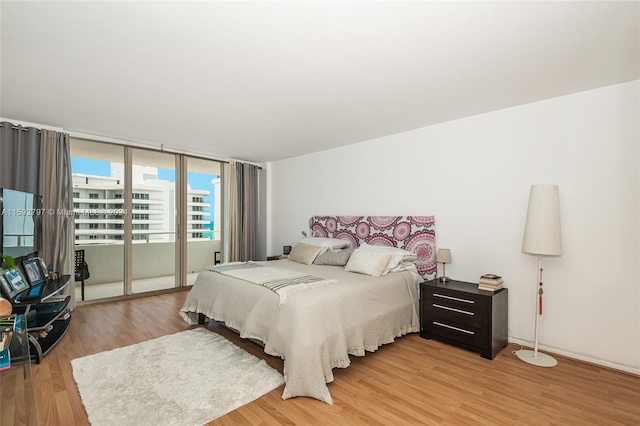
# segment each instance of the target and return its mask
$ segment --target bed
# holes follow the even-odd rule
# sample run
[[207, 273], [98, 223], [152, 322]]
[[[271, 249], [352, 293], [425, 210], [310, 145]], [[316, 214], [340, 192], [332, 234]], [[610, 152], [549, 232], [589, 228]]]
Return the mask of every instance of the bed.
[[394, 247], [414, 253], [416, 259], [410, 268], [380, 276], [374, 276], [346, 271], [348, 267], [300, 263], [287, 259], [266, 262], [252, 262], [258, 271], [271, 269], [294, 274], [304, 274], [321, 279], [318, 286], [311, 286], [284, 299], [271, 289], [231, 276], [207, 270], [200, 273], [179, 314], [190, 324], [197, 323], [201, 315], [218, 321], [235, 330], [244, 338], [255, 339], [263, 343], [266, 354], [281, 357], [284, 361], [285, 388], [282, 397], [286, 399], [298, 396], [312, 397], [331, 404], [332, 400], [327, 384], [333, 381], [333, 368], [347, 368], [350, 363], [349, 355], [364, 356], [366, 351], [373, 352], [381, 345], [393, 342], [396, 337], [419, 331], [418, 304], [418, 282], [435, 277], [435, 229], [433, 216], [399, 216], [387, 217], [365, 216], [314, 216], [310, 221], [312, 237], [347, 240], [347, 247], [364, 249], [368, 245]]

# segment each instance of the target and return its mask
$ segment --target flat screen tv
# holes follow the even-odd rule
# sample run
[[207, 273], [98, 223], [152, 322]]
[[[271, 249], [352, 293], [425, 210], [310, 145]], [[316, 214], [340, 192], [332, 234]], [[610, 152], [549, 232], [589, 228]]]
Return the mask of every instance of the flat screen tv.
[[6, 188], [0, 188], [0, 209], [1, 213], [0, 228], [1, 241], [0, 253], [17, 258], [24, 257], [37, 252], [41, 247], [41, 220], [44, 213], [42, 209], [42, 198], [38, 195]]

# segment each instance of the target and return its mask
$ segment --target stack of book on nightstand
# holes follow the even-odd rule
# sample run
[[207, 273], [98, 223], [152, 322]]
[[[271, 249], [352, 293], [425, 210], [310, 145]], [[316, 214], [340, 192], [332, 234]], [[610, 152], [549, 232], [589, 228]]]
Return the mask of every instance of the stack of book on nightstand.
[[478, 288], [481, 290], [492, 291], [497, 291], [503, 287], [503, 280], [500, 276], [493, 274], [485, 274], [480, 277]]

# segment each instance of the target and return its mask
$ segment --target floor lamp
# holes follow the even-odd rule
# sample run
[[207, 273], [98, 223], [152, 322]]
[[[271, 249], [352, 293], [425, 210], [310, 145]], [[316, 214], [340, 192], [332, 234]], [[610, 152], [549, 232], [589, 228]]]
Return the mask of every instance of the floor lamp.
[[538, 352], [538, 337], [539, 319], [542, 314], [542, 297], [543, 293], [542, 270], [542, 256], [562, 256], [561, 230], [559, 202], [559, 189], [557, 185], [535, 185], [531, 187], [522, 248], [523, 253], [534, 254], [538, 256], [538, 273], [536, 303], [534, 350], [521, 350], [514, 352], [518, 358], [530, 364], [543, 367], [554, 367], [558, 362], [552, 357], [546, 354]]

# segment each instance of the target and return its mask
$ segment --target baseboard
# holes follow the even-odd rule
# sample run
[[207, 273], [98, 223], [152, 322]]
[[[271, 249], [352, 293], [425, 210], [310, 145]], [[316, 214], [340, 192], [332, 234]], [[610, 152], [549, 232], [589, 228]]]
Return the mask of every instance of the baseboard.
[[[592, 357], [586, 355], [563, 350], [556, 348], [540, 345], [538, 345], [539, 350], [549, 354], [553, 354], [567, 358], [615, 370], [635, 375], [640, 376], [640, 367], [634, 367]], [[508, 342], [531, 348], [533, 347], [533, 342], [513, 338], [509, 338]]]

